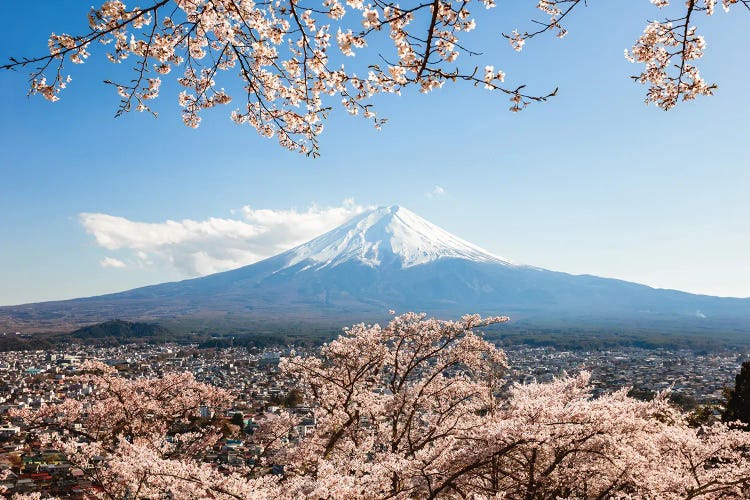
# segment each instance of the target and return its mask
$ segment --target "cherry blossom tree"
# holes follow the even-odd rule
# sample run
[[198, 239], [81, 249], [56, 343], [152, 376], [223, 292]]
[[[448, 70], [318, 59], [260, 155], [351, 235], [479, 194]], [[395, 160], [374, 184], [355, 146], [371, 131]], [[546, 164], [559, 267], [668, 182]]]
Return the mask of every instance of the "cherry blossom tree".
[[[176, 70], [176, 80], [185, 89], [178, 95], [184, 123], [197, 128], [202, 110], [237, 101], [230, 115], [235, 122], [252, 126], [263, 136], [276, 138], [281, 146], [314, 156], [318, 155], [318, 138], [331, 108], [337, 103], [354, 115], [362, 115], [379, 128], [386, 120], [377, 116], [371, 101], [376, 94], [398, 93], [412, 86], [427, 93], [449, 82], [459, 81], [505, 94], [511, 101], [510, 109], [516, 113], [534, 101], [544, 101], [558, 92], [528, 94], [525, 85], [510, 86], [505, 83], [505, 73], [491, 65], [480, 68], [466, 60], [478, 52], [463, 43], [464, 35], [478, 27], [472, 11], [476, 8], [494, 9], [495, 0], [481, 0], [475, 8], [468, 0], [413, 0], [404, 4], [381, 0], [320, 0], [286, 0], [264, 1], [244, 0], [146, 0], [142, 7], [129, 7], [120, 0], [108, 0], [88, 13], [89, 30], [80, 34], [51, 34], [48, 55], [11, 60], [1, 68], [31, 67], [30, 92], [54, 102], [71, 81], [64, 63], [83, 64], [97, 44], [105, 45], [106, 57], [115, 64], [135, 58], [134, 77], [130, 82], [106, 81], [115, 88], [121, 99], [117, 114], [133, 110], [151, 111], [150, 102], [159, 96], [162, 78]], [[670, 6], [670, 0], [649, 0], [658, 8], [669, 12], [665, 18], [651, 22], [625, 56], [645, 68], [633, 79], [647, 86], [646, 101], [668, 110], [681, 101], [712, 93], [717, 86], [705, 82], [693, 61], [702, 58], [706, 43], [693, 24], [699, 15], [713, 15], [719, 0], [685, 0]], [[563, 23], [586, 2], [582, 0], [538, 0], [536, 5], [546, 18], [534, 22], [537, 29], [503, 34], [517, 52], [532, 38], [550, 32], [561, 38], [568, 32]], [[721, 0], [721, 8], [743, 7], [750, 10], [750, 0]], [[240, 78], [223, 84], [220, 74], [228, 72]], [[358, 52], [364, 60], [358, 65], [347, 61]]]
[[221, 437], [221, 431], [216, 422], [198, 422], [201, 407], [222, 408], [231, 404], [231, 395], [225, 391], [196, 381], [191, 374], [169, 374], [160, 378], [131, 380], [118, 375], [115, 369], [101, 363], [88, 362], [74, 381], [91, 386], [94, 390], [91, 397], [83, 399], [67, 399], [61, 403], [45, 405], [38, 410], [16, 410], [13, 416], [23, 421], [28, 432], [35, 434], [42, 442], [63, 452], [71, 465], [81, 470], [100, 491], [100, 497], [109, 499], [158, 498], [168, 494], [175, 498], [254, 498], [275, 480], [271, 477], [254, 479], [247, 478], [247, 471], [223, 474], [200, 458]]
[[[440, 321], [412, 313], [396, 317], [387, 326], [356, 324], [313, 356], [282, 359], [282, 374], [297, 381], [315, 417], [314, 430], [301, 436], [295, 414], [282, 412], [264, 421], [253, 437], [262, 456], [259, 469], [243, 467], [221, 472], [201, 460], [201, 450], [217, 439], [217, 431], [209, 422], [198, 428], [190, 420], [200, 406], [226, 407], [232, 400], [226, 392], [196, 382], [190, 375], [169, 375], [161, 379], [125, 380], [103, 366], [94, 364], [82, 378], [98, 388], [90, 399], [70, 401], [18, 413], [27, 427], [61, 450], [99, 486], [105, 498], [293, 498], [316, 499], [431, 498], [581, 499], [608, 498], [747, 498], [750, 493], [750, 434], [726, 422], [691, 428], [687, 416], [669, 404], [668, 392], [646, 402], [627, 397], [628, 387], [594, 399], [587, 372], [547, 382], [506, 386], [503, 375], [508, 363], [503, 352], [473, 330], [508, 319], [467, 316], [458, 321]], [[270, 465], [283, 466], [283, 476], [268, 474]]]
[[318, 404], [316, 411], [316, 433], [301, 443], [287, 459], [293, 475], [318, 478], [317, 489], [338, 491], [339, 471], [345, 471], [346, 479], [340, 485], [350, 484], [356, 497], [365, 498], [377, 491], [376, 496], [413, 496], [436, 490], [463, 465], [456, 457], [462, 451], [474, 449], [486, 416], [496, 405], [495, 396], [501, 387], [506, 361], [504, 353], [471, 331], [475, 327], [505, 321], [504, 317], [481, 320], [478, 316], [468, 316], [457, 322], [425, 320], [423, 316], [411, 313], [396, 318], [386, 327], [359, 325], [347, 330], [342, 337], [322, 349], [320, 357], [286, 359], [281, 367], [287, 374], [298, 377], [302, 386], [308, 389]]

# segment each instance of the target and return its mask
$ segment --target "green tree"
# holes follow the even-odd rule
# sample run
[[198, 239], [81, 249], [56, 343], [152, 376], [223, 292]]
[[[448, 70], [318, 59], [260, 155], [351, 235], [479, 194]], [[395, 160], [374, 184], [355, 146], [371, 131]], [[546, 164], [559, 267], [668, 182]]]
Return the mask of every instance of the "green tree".
[[301, 391], [297, 389], [291, 389], [287, 394], [283, 402], [286, 407], [292, 408], [298, 406], [303, 403], [304, 399]]
[[739, 420], [747, 426], [750, 425], [750, 361], [746, 361], [742, 364], [740, 372], [735, 376], [735, 388], [727, 391], [727, 401], [725, 409], [722, 415], [722, 420], [726, 422]]
[[687, 415], [687, 423], [692, 427], [697, 428], [703, 426], [709, 426], [715, 423], [718, 419], [714, 412], [716, 409], [716, 405], [710, 404], [699, 405]]
[[244, 417], [242, 413], [236, 412], [238, 413], [234, 413], [231, 419], [231, 424], [238, 426], [241, 428], [244, 427]]

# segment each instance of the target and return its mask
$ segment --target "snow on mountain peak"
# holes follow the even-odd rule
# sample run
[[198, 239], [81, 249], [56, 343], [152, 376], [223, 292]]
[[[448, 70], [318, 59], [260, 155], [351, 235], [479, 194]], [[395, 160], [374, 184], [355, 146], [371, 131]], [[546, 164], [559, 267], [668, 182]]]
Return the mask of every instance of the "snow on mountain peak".
[[331, 231], [287, 252], [289, 259], [285, 267], [290, 267], [304, 262], [308, 263], [305, 269], [320, 269], [326, 267], [334, 267], [348, 261], [357, 261], [373, 267], [377, 267], [387, 263], [394, 263], [403, 268], [411, 267], [444, 258], [452, 258], [509, 265], [516, 265], [510, 260], [497, 256], [450, 233], [420, 217], [407, 209], [395, 205], [390, 207], [379, 207], [363, 213]]

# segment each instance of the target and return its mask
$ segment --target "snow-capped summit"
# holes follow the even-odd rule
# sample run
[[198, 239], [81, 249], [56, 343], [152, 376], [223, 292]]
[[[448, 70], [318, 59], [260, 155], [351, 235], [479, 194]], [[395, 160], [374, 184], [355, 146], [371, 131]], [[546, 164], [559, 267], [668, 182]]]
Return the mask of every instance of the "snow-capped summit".
[[379, 207], [362, 213], [343, 225], [288, 252], [287, 268], [306, 262], [304, 269], [320, 269], [337, 266], [345, 262], [356, 261], [375, 268], [387, 264], [407, 268], [445, 258], [455, 258], [477, 262], [494, 263], [505, 265], [516, 265], [509, 260], [491, 253], [456, 236], [431, 223], [405, 208], [396, 205], [388, 207]]

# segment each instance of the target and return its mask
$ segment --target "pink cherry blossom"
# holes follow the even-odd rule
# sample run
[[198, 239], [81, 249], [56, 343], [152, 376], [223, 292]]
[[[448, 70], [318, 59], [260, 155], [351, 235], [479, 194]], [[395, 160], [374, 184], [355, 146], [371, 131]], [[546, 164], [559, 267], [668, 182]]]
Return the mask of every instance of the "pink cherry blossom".
[[[102, 497], [130, 499], [171, 498], [266, 498], [313, 499], [460, 498], [553, 499], [562, 498], [745, 499], [750, 493], [750, 433], [726, 423], [692, 428], [686, 415], [670, 405], [666, 391], [647, 403], [629, 397], [627, 388], [593, 398], [587, 372], [546, 382], [506, 386], [504, 353], [475, 330], [506, 321], [506, 317], [465, 316], [460, 321], [442, 321], [409, 312], [393, 318], [386, 326], [355, 324], [314, 356], [284, 358], [280, 365], [282, 375], [296, 381], [314, 415], [314, 429], [301, 433], [298, 416], [286, 411], [264, 415], [251, 439], [258, 455], [255, 464], [221, 471], [203, 458], [206, 449], [222, 438], [214, 422], [195, 419], [200, 407], [227, 408], [233, 399], [229, 393], [195, 381], [190, 374], [169, 374], [160, 378], [128, 380], [103, 364], [89, 363], [77, 379], [96, 388], [89, 397], [16, 412], [14, 417], [46, 444], [57, 448], [100, 489]], [[269, 474], [272, 465], [283, 465], [283, 476]]]
[[[52, 33], [48, 40], [49, 54], [40, 57], [15, 60], [0, 67], [10, 69], [35, 64], [30, 80], [30, 92], [55, 102], [69, 81], [63, 72], [66, 63], [83, 64], [93, 52], [101, 49], [113, 64], [133, 60], [135, 77], [127, 83], [108, 81], [121, 97], [118, 114], [134, 110], [155, 113], [150, 106], [160, 93], [160, 77], [179, 72], [174, 78], [184, 88], [178, 99], [185, 125], [198, 128], [203, 110], [231, 104], [230, 117], [238, 124], [248, 124], [264, 137], [274, 137], [282, 147], [317, 157], [324, 120], [337, 104], [350, 114], [363, 116], [378, 128], [386, 121], [373, 111], [371, 99], [378, 94], [397, 94], [412, 86], [425, 94], [450, 82], [466, 82], [505, 93], [512, 102], [511, 111], [518, 112], [534, 101], [543, 101], [555, 95], [556, 91], [537, 94], [525, 93], [526, 85], [507, 86], [504, 82], [505, 73], [483, 74], [479, 68], [492, 65], [467, 61], [468, 56], [478, 57], [480, 52], [464, 45], [464, 33], [478, 29], [470, 1], [436, 0], [398, 4], [378, 1], [346, 0], [256, 2], [252, 0], [148, 0], [143, 8], [130, 6], [119, 0], [108, 0], [88, 14], [89, 31], [77, 35]], [[683, 100], [711, 94], [717, 88], [704, 80], [694, 62], [704, 54], [706, 43], [694, 25], [699, 14], [714, 15], [717, 0], [689, 0], [682, 2], [650, 0], [655, 8], [670, 17], [650, 23], [625, 56], [645, 69], [633, 79], [647, 86], [646, 100], [667, 110]], [[564, 25], [584, 0], [536, 0], [536, 6], [545, 18], [535, 21], [536, 31], [514, 30], [505, 36], [514, 50], [521, 51], [533, 37], [549, 32], [562, 39], [568, 32]], [[721, 0], [724, 11], [737, 4], [750, 9], [750, 0]], [[482, 7], [494, 9], [495, 0], [481, 0]], [[375, 52], [363, 50], [372, 45], [386, 49]], [[364, 58], [362, 63], [350, 62], [353, 56]]]

